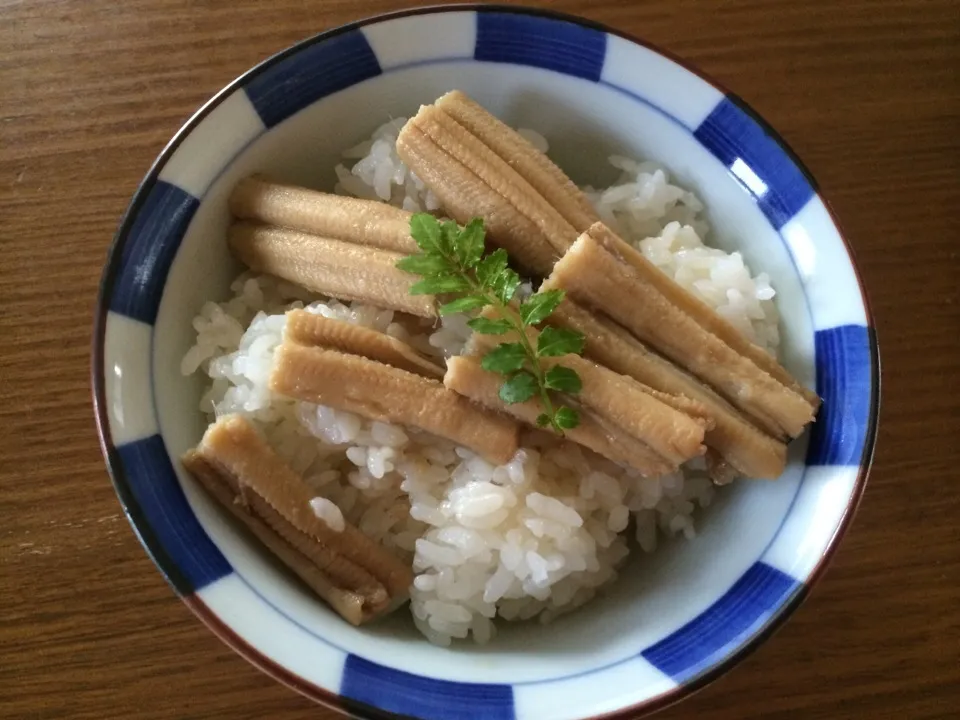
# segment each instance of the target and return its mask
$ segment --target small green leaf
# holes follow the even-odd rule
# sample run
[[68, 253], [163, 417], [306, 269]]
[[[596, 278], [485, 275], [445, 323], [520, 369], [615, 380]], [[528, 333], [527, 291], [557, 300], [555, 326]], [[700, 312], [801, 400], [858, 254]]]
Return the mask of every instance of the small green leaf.
[[468, 295], [440, 306], [440, 315], [447, 315], [455, 313], [466, 312], [486, 306], [489, 302], [486, 297], [475, 295]]
[[493, 288], [493, 282], [507, 267], [509, 258], [507, 252], [502, 248], [496, 250], [481, 260], [476, 268], [476, 274], [478, 282], [485, 288]]
[[506, 403], [510, 404], [523, 402], [528, 400], [536, 394], [538, 388], [536, 378], [530, 373], [526, 371], [521, 371], [509, 378], [500, 388], [498, 394], [500, 399]]
[[439, 221], [433, 216], [428, 213], [416, 213], [411, 216], [410, 223], [411, 236], [423, 252], [435, 252], [441, 249], [441, 230]]
[[578, 374], [573, 369], [557, 365], [551, 368], [546, 371], [544, 381], [545, 388], [573, 394], [580, 392], [582, 386], [582, 382]]
[[460, 276], [450, 275], [440, 275], [422, 280], [414, 284], [409, 291], [411, 295], [437, 294], [446, 293], [461, 292], [469, 290], [470, 286], [466, 279]]
[[554, 418], [554, 423], [556, 427], [562, 430], [567, 430], [575, 428], [579, 425], [580, 421], [579, 415], [577, 411], [568, 407], [561, 407], [556, 412]]
[[485, 232], [483, 218], [474, 218], [460, 231], [456, 241], [455, 251], [463, 267], [470, 269], [475, 267], [483, 256]]
[[576, 331], [548, 326], [542, 330], [538, 338], [537, 351], [538, 357], [555, 357], [567, 354], [578, 354], [582, 353], [585, 341], [584, 335]]
[[520, 370], [523, 366], [527, 358], [526, 351], [522, 343], [503, 343], [490, 351], [482, 358], [481, 365], [486, 370], [506, 374]]
[[[396, 268], [421, 277], [408, 291], [414, 295], [447, 295], [450, 301], [440, 307], [441, 315], [474, 311], [489, 305], [495, 306], [502, 317], [474, 317], [467, 323], [477, 334], [500, 335], [539, 325], [554, 312], [565, 296], [562, 290], [545, 291], [526, 298], [519, 304], [520, 324], [505, 309], [517, 295], [521, 282], [519, 275], [509, 267], [508, 253], [503, 249], [498, 249], [485, 256], [485, 231], [482, 219], [475, 218], [462, 228], [452, 221], [440, 221], [428, 212], [411, 215], [409, 232], [423, 253], [404, 257], [396, 263]], [[583, 352], [584, 336], [576, 331], [547, 327], [540, 333], [535, 354], [526, 341], [502, 343], [487, 353], [480, 362], [484, 369], [505, 376], [497, 395], [506, 403], [526, 402], [541, 393], [545, 404], [535, 422], [540, 427], [551, 427], [559, 433], [579, 425], [579, 413], [571, 407], [561, 407], [554, 413], [545, 393], [549, 390], [573, 394], [581, 391], [582, 381], [574, 369], [558, 365], [547, 370], [540, 363], [542, 358]]]
[[512, 327], [509, 321], [501, 319], [490, 319], [483, 317], [480, 317], [469, 320], [467, 324], [470, 328], [479, 333], [493, 335], [502, 335], [509, 331]]
[[524, 326], [539, 324], [551, 314], [563, 300], [565, 294], [563, 290], [556, 289], [542, 292], [532, 295], [520, 305], [520, 315]]
[[446, 272], [450, 269], [449, 264], [444, 258], [438, 255], [430, 253], [424, 253], [405, 257], [396, 263], [397, 268], [409, 273], [424, 276], [431, 276]]
[[456, 222], [447, 220], [440, 224], [440, 233], [439, 250], [446, 256], [456, 256], [455, 250], [460, 230], [459, 226]]
[[510, 302], [520, 284], [520, 279], [516, 272], [509, 268], [505, 268], [497, 277], [492, 280], [491, 286], [498, 299], [505, 305]]

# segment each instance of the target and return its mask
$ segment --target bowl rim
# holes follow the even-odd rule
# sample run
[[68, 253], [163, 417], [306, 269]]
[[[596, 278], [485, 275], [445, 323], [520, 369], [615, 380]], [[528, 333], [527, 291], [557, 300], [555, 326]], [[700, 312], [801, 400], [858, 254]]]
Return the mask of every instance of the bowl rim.
[[314, 45], [373, 24], [401, 18], [453, 12], [488, 12], [557, 20], [619, 37], [667, 58], [721, 92], [765, 131], [806, 177], [824, 205], [847, 254], [860, 292], [867, 327], [871, 377], [869, 407], [862, 451], [853, 488], [833, 534], [814, 567], [792, 596], [778, 606], [755, 634], [709, 670], [660, 695], [605, 714], [592, 716], [589, 720], [625, 720], [654, 713], [688, 698], [734, 668], [770, 638], [802, 604], [816, 584], [820, 581], [851, 524], [861, 502], [874, 458], [881, 398], [881, 362], [872, 307], [854, 251], [832, 207], [806, 166], [789, 144], [756, 110], [717, 80], [674, 53], [638, 36], [581, 16], [539, 7], [480, 3], [443, 3], [375, 14], [309, 36], [276, 53], [242, 73], [207, 100], [173, 135], [137, 186], [112, 239], [99, 285], [92, 337], [91, 362], [91, 387], [98, 439], [110, 479], [129, 523], [152, 561], [183, 602], [222, 642], [265, 674], [314, 701], [348, 715], [373, 720], [398, 717], [327, 690], [305, 680], [265, 656], [248, 644], [198, 599], [180, 592], [171, 577], [160, 540], [142, 534], [139, 506], [123, 477], [123, 470], [110, 436], [104, 372], [104, 348], [108, 302], [127, 237], [151, 187], [167, 161], [199, 124], [231, 94], [274, 65]]

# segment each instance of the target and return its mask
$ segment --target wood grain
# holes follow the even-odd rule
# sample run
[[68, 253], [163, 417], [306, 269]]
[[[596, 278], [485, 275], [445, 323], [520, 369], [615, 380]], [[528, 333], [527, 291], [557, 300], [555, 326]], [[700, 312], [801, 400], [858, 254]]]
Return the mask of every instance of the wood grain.
[[[134, 188], [168, 138], [207, 97], [254, 63], [315, 31], [409, 3], [374, 1], [136, 0], [0, 0], [0, 407], [0, 716], [14, 718], [272, 718], [284, 720], [333, 717], [257, 672], [208, 633], [173, 595], [128, 528], [109, 483], [96, 442], [88, 382], [89, 333], [99, 275], [113, 232]], [[549, 7], [582, 14], [630, 31], [685, 57], [740, 94], [779, 129], [816, 175], [854, 245], [876, 314], [884, 371], [882, 420], [874, 470], [860, 512], [825, 578], [788, 624], [736, 670], [660, 717], [706, 720], [821, 718], [947, 718], [960, 708], [960, 241], [955, 215], [960, 205], [960, 12], [954, 0], [843, 1], [564, 0]]]

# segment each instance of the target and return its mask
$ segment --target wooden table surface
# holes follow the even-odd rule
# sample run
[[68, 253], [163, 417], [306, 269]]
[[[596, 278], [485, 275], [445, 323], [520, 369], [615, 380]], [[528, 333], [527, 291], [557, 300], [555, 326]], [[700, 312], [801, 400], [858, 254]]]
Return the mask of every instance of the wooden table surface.
[[[96, 439], [88, 382], [90, 329], [100, 271], [116, 225], [138, 182], [171, 135], [208, 96], [265, 57], [316, 31], [407, 4], [388, 0], [204, 0], [0, 0], [0, 508], [0, 716], [7, 718], [270, 718], [281, 720], [333, 717], [250, 667], [199, 624], [155, 570], [124, 518], [105, 471]], [[954, 0], [808, 0], [804, 1], [567, 0], [548, 4], [633, 32], [693, 62], [744, 97], [784, 135], [819, 180], [855, 248], [876, 316], [883, 366], [883, 407], [875, 464], [861, 509], [823, 581], [795, 616], [763, 647], [725, 677], [659, 717], [707, 720], [821, 718], [948, 718], [960, 709], [960, 228], [960, 8]]]

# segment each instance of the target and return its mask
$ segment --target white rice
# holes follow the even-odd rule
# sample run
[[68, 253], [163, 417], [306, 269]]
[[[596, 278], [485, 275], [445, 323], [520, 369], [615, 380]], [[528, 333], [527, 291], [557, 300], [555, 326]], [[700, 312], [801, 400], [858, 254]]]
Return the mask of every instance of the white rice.
[[[228, 413], [242, 413], [262, 429], [270, 443], [316, 491], [311, 509], [335, 531], [349, 522], [412, 562], [416, 574], [410, 597], [414, 622], [430, 641], [446, 646], [459, 637], [487, 643], [496, 633], [496, 619], [548, 621], [587, 602], [603, 586], [611, 582], [634, 544], [646, 553], [656, 550], [659, 535], [694, 537], [694, 509], [710, 504], [714, 491], [701, 461], [691, 462], [680, 472], [658, 478], [643, 478], [575, 445], [533, 430], [516, 456], [506, 465], [494, 466], [464, 448], [419, 430], [370, 421], [350, 413], [275, 396], [267, 386], [274, 350], [282, 340], [285, 310], [296, 307], [386, 332], [440, 359], [460, 352], [470, 332], [463, 316], [446, 316], [438, 326], [373, 307], [323, 298], [272, 277], [244, 274], [230, 286], [234, 297], [223, 303], [206, 302], [193, 324], [198, 339], [182, 361], [184, 375], [201, 372], [211, 380], [200, 405], [210, 419]], [[704, 207], [692, 193], [671, 184], [664, 168], [614, 156], [609, 161], [624, 173], [615, 185], [602, 190], [585, 188], [603, 218], [666, 273], [707, 302], [761, 345], [775, 352], [779, 340], [773, 290], [765, 273], [753, 277], [739, 253], [729, 254], [702, 244], [709, 228], [700, 215]], [[394, 140], [405, 119], [399, 118], [378, 128], [371, 139], [344, 153], [351, 166], [338, 165], [336, 192], [388, 201], [411, 210], [440, 210], [440, 202], [396, 156]], [[547, 142], [541, 135], [524, 129], [524, 137], [546, 152]]]
[[614, 186], [601, 190], [585, 188], [603, 221], [638, 248], [651, 262], [685, 288], [706, 302], [754, 342], [774, 353], [779, 345], [778, 314], [773, 299], [775, 293], [765, 272], [753, 277], [739, 252], [729, 253], [704, 245], [703, 240], [709, 232], [709, 225], [699, 216], [705, 207], [694, 194], [670, 183], [667, 170], [653, 162], [639, 162], [619, 156], [610, 156], [609, 163], [623, 172]]
[[344, 532], [346, 525], [342, 512], [337, 505], [326, 498], [319, 496], [310, 500], [310, 505], [316, 516], [325, 522], [328, 527], [335, 532]]
[[434, 211], [440, 209], [440, 202], [436, 197], [413, 172], [409, 170], [396, 154], [395, 145], [399, 133], [407, 118], [398, 118], [379, 127], [369, 141], [365, 141], [343, 153], [344, 160], [357, 160], [350, 169], [340, 163], [335, 169], [338, 181], [335, 187], [336, 193], [371, 199], [377, 199], [395, 204], [409, 211]]

